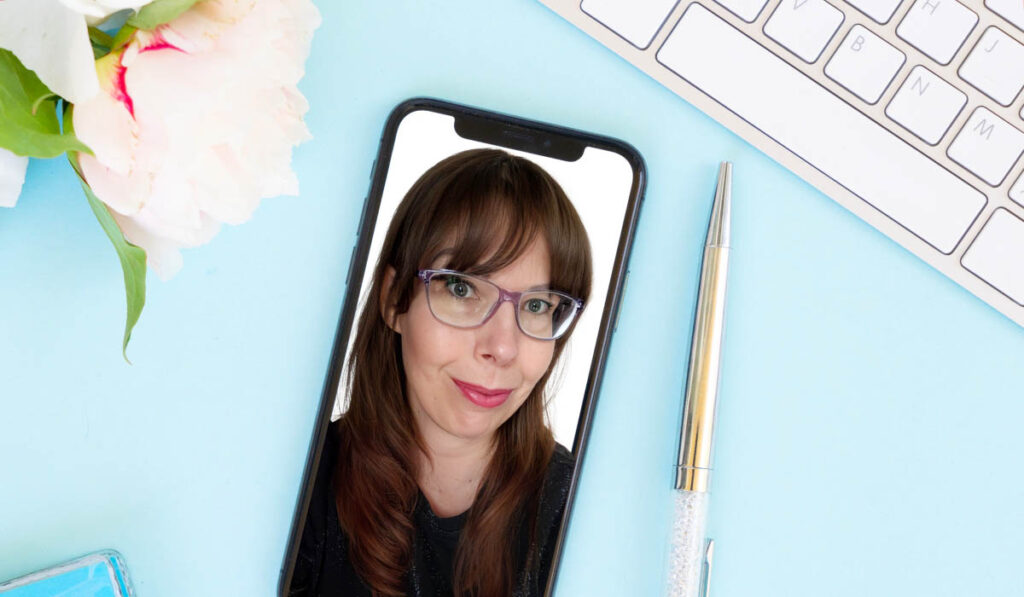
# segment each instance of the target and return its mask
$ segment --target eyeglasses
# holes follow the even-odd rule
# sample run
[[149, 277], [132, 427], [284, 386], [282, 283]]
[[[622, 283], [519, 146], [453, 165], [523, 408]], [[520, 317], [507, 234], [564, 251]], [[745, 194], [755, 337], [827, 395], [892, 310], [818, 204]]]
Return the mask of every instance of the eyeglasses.
[[484, 278], [446, 269], [419, 270], [417, 276], [425, 283], [428, 305], [435, 318], [443, 323], [460, 328], [474, 328], [482, 325], [491, 318], [503, 302], [511, 302], [515, 307], [516, 322], [520, 330], [529, 337], [542, 340], [555, 340], [568, 331], [583, 305], [582, 301], [559, 291], [551, 290], [535, 290], [523, 292], [514, 292], [503, 289]]

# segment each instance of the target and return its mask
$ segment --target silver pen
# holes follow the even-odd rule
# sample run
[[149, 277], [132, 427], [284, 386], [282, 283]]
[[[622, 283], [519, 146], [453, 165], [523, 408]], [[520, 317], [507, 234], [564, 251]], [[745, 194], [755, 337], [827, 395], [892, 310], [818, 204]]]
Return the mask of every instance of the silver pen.
[[717, 400], [722, 349], [730, 239], [731, 182], [731, 163], [723, 162], [720, 166], [716, 191], [703, 255], [688, 372], [685, 390], [684, 407], [675, 480], [675, 503], [669, 571], [668, 594], [673, 597], [707, 597], [714, 543], [706, 537], [706, 527], [711, 468], [712, 444]]

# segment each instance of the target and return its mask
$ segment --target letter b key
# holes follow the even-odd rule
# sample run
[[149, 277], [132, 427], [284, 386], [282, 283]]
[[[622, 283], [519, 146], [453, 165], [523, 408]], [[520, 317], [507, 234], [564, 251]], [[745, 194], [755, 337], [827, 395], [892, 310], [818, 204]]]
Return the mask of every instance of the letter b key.
[[872, 104], [876, 103], [896, 75], [905, 60], [904, 54], [891, 45], [860, 25], [854, 25], [825, 68], [826, 75], [865, 101]]

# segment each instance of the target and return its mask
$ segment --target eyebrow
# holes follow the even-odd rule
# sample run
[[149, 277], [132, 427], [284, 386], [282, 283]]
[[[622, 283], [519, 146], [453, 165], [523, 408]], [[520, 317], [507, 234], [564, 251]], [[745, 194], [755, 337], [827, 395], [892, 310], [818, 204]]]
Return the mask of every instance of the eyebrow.
[[[555, 291], [556, 289], [552, 288], [550, 282], [543, 284], [536, 284], [526, 288], [518, 292], [525, 293], [535, 292], [542, 291]], [[487, 276], [481, 276], [489, 281], [494, 282]]]
[[550, 283], [542, 285], [536, 285], [526, 289], [522, 292], [542, 291], [555, 290], [555, 289], [551, 287]]
[[[539, 291], [558, 291], [558, 289], [552, 287], [550, 281], [542, 284], [536, 284], [519, 291], [520, 292], [525, 293]], [[465, 272], [459, 272], [467, 275], [482, 278], [492, 283], [494, 283], [488, 274], [476, 274]], [[442, 269], [452, 269], [450, 268], [439, 268]], [[451, 270], [455, 272], [460, 270]]]
[[[428, 263], [430, 268], [435, 269], [449, 269], [453, 271], [458, 271], [463, 274], [483, 278], [493, 283], [489, 275], [485, 273], [473, 273], [451, 268], [449, 262], [451, 257], [455, 252], [454, 247], [447, 247], [436, 252], [432, 259]], [[548, 282], [541, 284], [536, 284], [525, 289], [519, 292], [528, 292], [552, 290], [562, 292], [558, 289], [551, 286], [550, 278]]]

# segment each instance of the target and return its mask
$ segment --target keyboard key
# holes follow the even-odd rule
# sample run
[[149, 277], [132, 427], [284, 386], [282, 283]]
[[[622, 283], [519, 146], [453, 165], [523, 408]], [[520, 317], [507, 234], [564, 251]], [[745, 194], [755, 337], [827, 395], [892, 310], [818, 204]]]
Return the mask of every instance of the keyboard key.
[[1019, 204], [1024, 208], [1024, 172], [1018, 178], [1016, 182], [1010, 190], [1009, 193], [1010, 198]]
[[1015, 25], [1019, 29], [1024, 30], [1024, 2], [1017, 0], [985, 0], [985, 6]]
[[847, 0], [847, 2], [877, 22], [883, 24], [889, 21], [902, 0]]
[[997, 28], [989, 27], [959, 69], [959, 73], [962, 78], [1003, 106], [1009, 106], [1024, 85], [1024, 46]]
[[978, 21], [978, 15], [956, 0], [917, 0], [901, 22], [896, 31], [899, 36], [939, 63], [945, 65], [949, 63], [960, 48]]
[[806, 62], [811, 63], [816, 61], [844, 19], [842, 12], [823, 0], [782, 0], [765, 25], [764, 30], [765, 34], [785, 47]]
[[768, 0], [716, 0], [716, 2], [747, 22], [754, 22], [766, 4]]
[[691, 4], [658, 52], [658, 61], [719, 103], [943, 253], [950, 254], [986, 203], [985, 196], [715, 15], [698, 4]]
[[931, 145], [936, 145], [942, 138], [964, 106], [968, 96], [922, 66], [916, 65], [884, 111], [888, 116]]
[[1024, 305], [1024, 221], [1002, 208], [995, 211], [964, 255], [961, 261], [963, 266], [1006, 295], [1019, 304]]
[[678, 0], [632, 0], [626, 3], [619, 0], [582, 0], [581, 9], [592, 17], [639, 49], [644, 49], [648, 47], [656, 34], [676, 5]]
[[971, 116], [947, 150], [947, 155], [992, 186], [999, 186], [1024, 150], [1024, 134], [1000, 118], [984, 107], [977, 107]]
[[895, 76], [905, 60], [905, 55], [894, 47], [860, 25], [854, 25], [825, 67], [825, 74], [869, 103], [876, 103]]

